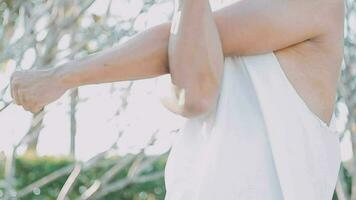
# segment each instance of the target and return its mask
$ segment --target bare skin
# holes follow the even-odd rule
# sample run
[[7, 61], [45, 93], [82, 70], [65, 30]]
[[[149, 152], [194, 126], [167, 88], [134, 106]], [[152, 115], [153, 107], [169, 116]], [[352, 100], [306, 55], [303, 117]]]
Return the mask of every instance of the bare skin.
[[171, 98], [163, 98], [162, 103], [171, 111], [177, 114], [187, 117], [196, 117], [210, 112], [217, 100], [219, 88], [221, 83], [224, 61], [224, 57], [220, 38], [208, 0], [177, 0], [175, 6], [173, 21], [170, 32], [168, 48], [169, 69], [172, 79], [172, 85], [175, 95]]
[[[213, 12], [213, 18], [220, 36], [223, 56], [246, 55], [275, 51], [277, 57], [291, 82], [310, 109], [322, 120], [328, 124], [331, 118], [343, 54], [343, 29], [344, 9], [343, 0], [317, 0], [313, 1], [305, 0], [241, 0], [226, 7]], [[11, 82], [12, 95], [16, 103], [23, 106], [27, 111], [36, 112], [62, 95], [67, 89], [84, 85], [126, 80], [134, 80], [154, 77], [170, 73], [173, 66], [169, 65], [168, 49], [171, 27], [171, 23], [165, 23], [144, 31], [122, 45], [98, 53], [82, 60], [70, 62], [55, 69], [40, 71], [30, 70], [14, 73]], [[199, 83], [191, 80], [201, 80], [205, 78], [214, 82], [210, 75], [198, 78], [200, 73], [190, 73], [193, 66], [184, 66], [182, 73], [171, 74], [173, 80], [180, 80], [180, 84], [188, 89]], [[181, 110], [185, 110], [195, 116], [205, 113], [209, 110], [209, 106], [205, 106], [204, 109], [193, 109], [184, 106]], [[217, 87], [211, 87], [212, 90], [200, 95], [210, 99], [210, 106], [213, 105]], [[196, 96], [185, 96], [190, 99], [195, 101], [193, 105], [198, 105], [203, 101]], [[212, 30], [215, 26], [210, 26], [206, 30]], [[196, 17], [192, 13], [190, 17]], [[202, 50], [197, 47], [196, 51]]]

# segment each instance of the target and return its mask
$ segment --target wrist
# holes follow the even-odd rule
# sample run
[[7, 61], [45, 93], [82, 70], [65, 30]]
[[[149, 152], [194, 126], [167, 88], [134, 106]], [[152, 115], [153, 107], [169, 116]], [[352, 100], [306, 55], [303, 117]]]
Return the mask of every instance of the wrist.
[[51, 77], [63, 87], [67, 90], [78, 86], [75, 82], [75, 79], [70, 69], [71, 68], [70, 65], [74, 65], [71, 63], [67, 63], [52, 69], [51, 72]]

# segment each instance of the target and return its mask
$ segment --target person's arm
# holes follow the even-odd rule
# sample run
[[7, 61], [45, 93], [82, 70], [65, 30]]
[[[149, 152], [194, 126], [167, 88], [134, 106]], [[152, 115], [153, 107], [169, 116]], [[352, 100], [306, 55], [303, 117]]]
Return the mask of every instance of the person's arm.
[[60, 66], [46, 70], [26, 70], [14, 72], [11, 77], [11, 95], [15, 104], [22, 105], [25, 110], [35, 113], [39, 111], [46, 105], [54, 101], [64, 94], [66, 90], [88, 84], [97, 84], [118, 81], [137, 80], [155, 77], [169, 73], [168, 64], [168, 51], [167, 53], [169, 35], [171, 23], [165, 23], [156, 26], [137, 34], [132, 38], [124, 43], [91, 55], [81, 59], [68, 62]]
[[[46, 73], [33, 71], [16, 72], [12, 77], [11, 86], [12, 96], [17, 104], [23, 105], [25, 109], [35, 112], [44, 106], [53, 101], [69, 88], [87, 84], [94, 84], [108, 82], [149, 78], [169, 73], [168, 52], [168, 47], [171, 23], [164, 23], [140, 33], [120, 46], [107, 50], [80, 61], [73, 61]], [[344, 6], [337, 1], [333, 0], [241, 0], [214, 12], [214, 18], [220, 36], [224, 56], [254, 54], [278, 50], [306, 40], [315, 41], [322, 39], [324, 35], [333, 30], [329, 30], [330, 24], [340, 23], [339, 17], [344, 15], [339, 14], [339, 6]]]
[[162, 99], [162, 103], [171, 111], [185, 117], [198, 117], [202, 115], [208, 114], [217, 102], [218, 93], [221, 83], [224, 60], [221, 43], [211, 8], [209, 4], [209, 0], [176, 0], [175, 9], [170, 34], [168, 50], [169, 66], [169, 70], [172, 78], [173, 98], [166, 98]]

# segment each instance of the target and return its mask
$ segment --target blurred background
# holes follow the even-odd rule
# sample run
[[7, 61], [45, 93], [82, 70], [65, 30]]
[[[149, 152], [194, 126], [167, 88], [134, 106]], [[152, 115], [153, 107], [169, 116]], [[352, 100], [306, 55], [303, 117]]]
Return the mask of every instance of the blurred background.
[[[60, 99], [49, 105], [42, 112], [35, 115], [12, 103], [9, 89], [9, 77], [15, 70], [34, 69], [44, 69], [54, 67], [74, 59], [83, 58], [88, 55], [124, 42], [140, 32], [171, 19], [174, 5], [174, 0], [12, 0], [0, 0], [0, 199], [108, 199], [131, 200], [163, 200], [165, 195], [164, 178], [164, 167], [171, 145], [186, 119], [168, 112], [161, 104], [158, 97], [167, 93], [170, 79], [168, 75], [143, 80], [119, 82], [84, 86], [67, 91]], [[356, 153], [356, 96], [356, 10], [354, 1], [345, 0], [346, 9], [345, 22], [345, 54], [336, 107], [337, 121], [337, 128], [340, 133], [342, 164], [333, 199], [346, 200], [356, 200], [356, 172], [352, 172], [356, 165], [356, 159], [352, 159]], [[220, 0], [210, 1], [214, 10], [224, 5]]]

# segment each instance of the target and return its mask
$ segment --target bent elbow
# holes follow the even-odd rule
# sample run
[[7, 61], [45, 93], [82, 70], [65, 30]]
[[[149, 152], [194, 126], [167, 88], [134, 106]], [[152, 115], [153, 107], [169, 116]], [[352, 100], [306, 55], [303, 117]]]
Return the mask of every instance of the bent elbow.
[[215, 101], [207, 100], [203, 100], [205, 101], [201, 101], [188, 103], [185, 104], [184, 107], [182, 114], [182, 116], [190, 119], [195, 118], [199, 118], [204, 117], [210, 114], [215, 107], [216, 106]]

